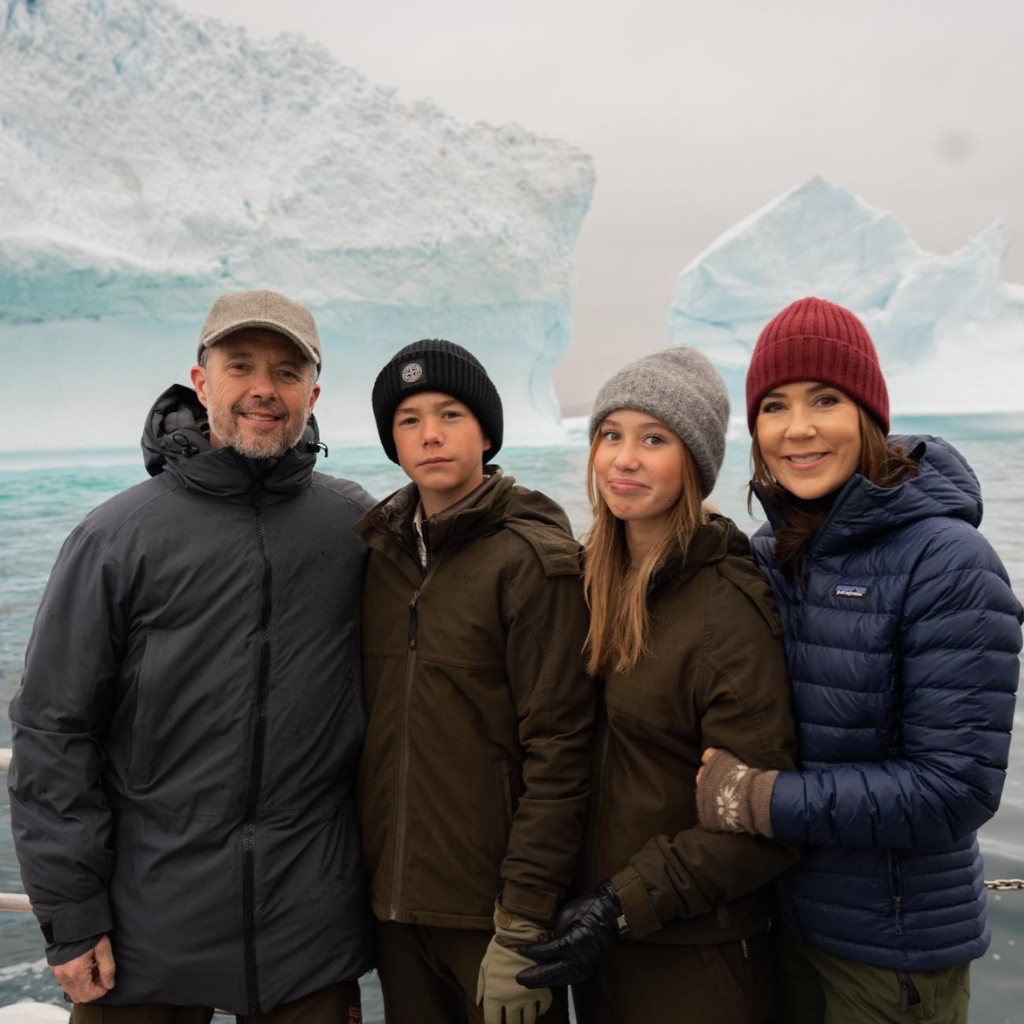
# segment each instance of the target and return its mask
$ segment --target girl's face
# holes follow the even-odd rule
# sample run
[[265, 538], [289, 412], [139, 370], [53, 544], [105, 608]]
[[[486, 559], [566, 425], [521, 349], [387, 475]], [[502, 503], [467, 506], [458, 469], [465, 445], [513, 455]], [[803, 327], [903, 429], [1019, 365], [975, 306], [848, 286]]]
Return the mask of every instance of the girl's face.
[[817, 382], [803, 381], [777, 387], [761, 399], [755, 424], [758, 443], [766, 465], [780, 485], [800, 499], [816, 499], [840, 488], [857, 470], [861, 457], [861, 437], [859, 408], [853, 400], [837, 388]]
[[643, 525], [646, 531], [664, 525], [681, 495], [683, 482], [684, 445], [677, 435], [663, 423], [647, 413], [620, 408], [609, 414], [599, 427], [593, 461], [595, 480], [599, 493], [613, 515], [631, 525]]

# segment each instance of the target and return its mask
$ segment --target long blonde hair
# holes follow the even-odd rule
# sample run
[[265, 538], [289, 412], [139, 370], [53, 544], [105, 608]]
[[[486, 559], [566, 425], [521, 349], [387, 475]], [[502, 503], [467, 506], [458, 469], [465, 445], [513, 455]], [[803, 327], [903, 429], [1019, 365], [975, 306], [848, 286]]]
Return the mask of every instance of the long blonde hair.
[[624, 674], [632, 671], [643, 656], [649, 654], [650, 619], [647, 596], [652, 577], [668, 554], [677, 546], [684, 556], [695, 531], [706, 519], [708, 510], [702, 500], [702, 481], [695, 462], [686, 446], [682, 446], [682, 489], [662, 535], [636, 566], [631, 564], [626, 541], [625, 524], [612, 514], [597, 488], [594, 473], [594, 458], [603, 436], [598, 432], [591, 445], [587, 467], [587, 489], [594, 520], [584, 539], [584, 592], [590, 612], [590, 625], [583, 650], [587, 670], [592, 676], [610, 668]]
[[[817, 533], [828, 517], [829, 509], [805, 509], [794, 503], [794, 496], [780, 485], [772, 474], [761, 451], [755, 427], [752, 438], [751, 457], [752, 478], [748, 494], [748, 511], [752, 511], [752, 502], [758, 492], [781, 509], [782, 525], [775, 531], [774, 558], [783, 574], [798, 582], [802, 579], [803, 562]], [[917, 462], [907, 454], [903, 446], [889, 443], [882, 426], [858, 404], [861, 440], [861, 453], [856, 471], [878, 487], [891, 488], [918, 474]]]

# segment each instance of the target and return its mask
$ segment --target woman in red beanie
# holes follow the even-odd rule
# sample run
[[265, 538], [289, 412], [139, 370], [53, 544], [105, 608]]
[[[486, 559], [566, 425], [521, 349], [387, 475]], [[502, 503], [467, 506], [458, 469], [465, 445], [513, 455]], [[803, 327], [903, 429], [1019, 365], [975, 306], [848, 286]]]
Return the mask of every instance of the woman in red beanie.
[[998, 557], [977, 530], [982, 508], [978, 482], [963, 457], [944, 441], [930, 437], [889, 438], [888, 394], [874, 346], [859, 318], [834, 303], [810, 297], [789, 305], [765, 327], [755, 347], [747, 378], [747, 413], [753, 440], [751, 493], [763, 503], [768, 521], [752, 539], [755, 558], [774, 586], [782, 616], [802, 770], [774, 772], [749, 768], [726, 750], [706, 749], [698, 782], [698, 809], [703, 827], [804, 841], [804, 858], [778, 880], [781, 1020], [789, 1024], [926, 1021], [965, 1024], [968, 1012], [969, 964], [990, 945], [976, 830], [996, 812], [1004, 780], [1018, 676], [1022, 613]]

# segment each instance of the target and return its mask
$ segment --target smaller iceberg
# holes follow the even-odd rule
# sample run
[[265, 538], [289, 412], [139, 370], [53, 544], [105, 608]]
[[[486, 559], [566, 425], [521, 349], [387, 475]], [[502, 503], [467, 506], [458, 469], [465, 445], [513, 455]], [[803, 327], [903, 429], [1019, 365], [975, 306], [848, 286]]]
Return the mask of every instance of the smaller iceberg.
[[786, 193], [727, 231], [683, 270], [677, 281], [668, 323], [672, 345], [692, 345], [704, 351], [725, 375], [736, 413], [745, 409], [744, 378], [752, 349], [763, 326], [789, 302], [814, 294], [850, 308], [864, 321], [878, 349], [895, 415], [1020, 413], [1024, 405], [1024, 287], [1004, 283], [1000, 269], [1008, 240], [1006, 226], [998, 221], [950, 255], [942, 256], [921, 250], [892, 215], [871, 207], [848, 191], [817, 177]]

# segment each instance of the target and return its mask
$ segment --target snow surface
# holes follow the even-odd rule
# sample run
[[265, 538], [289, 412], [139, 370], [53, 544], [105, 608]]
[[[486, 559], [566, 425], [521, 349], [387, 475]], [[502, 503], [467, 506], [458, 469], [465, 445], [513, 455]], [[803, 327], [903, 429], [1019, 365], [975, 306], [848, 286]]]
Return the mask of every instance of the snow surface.
[[[0, 359], [5, 424], [0, 449], [119, 444], [139, 433], [145, 409], [172, 380], [187, 380], [200, 324], [214, 297], [225, 291], [270, 286], [310, 306], [321, 328], [326, 358], [318, 417], [325, 436], [336, 439], [374, 439], [369, 393], [377, 369], [401, 346], [420, 337], [444, 336], [479, 355], [506, 398], [506, 442], [560, 441], [564, 436], [549, 372], [569, 346], [574, 270], [571, 251], [591, 198], [595, 177], [591, 158], [567, 144], [511, 126], [460, 123], [429, 102], [409, 105], [333, 58], [324, 47], [293, 35], [259, 42], [238, 27], [181, 12], [155, 0], [0, 0]], [[47, 385], [47, 422], [40, 425], [38, 396], [28, 381]]]
[[922, 251], [892, 215], [873, 208], [849, 192], [818, 177], [784, 194], [726, 232], [679, 274], [668, 322], [671, 344], [697, 346], [715, 362], [728, 382], [735, 413], [745, 411], [744, 378], [752, 348], [763, 325], [789, 303], [808, 294], [828, 299], [853, 310], [865, 323], [878, 350], [895, 416], [935, 413], [1015, 413], [1024, 410], [1024, 288], [1003, 282], [1000, 267], [1007, 244], [1007, 228], [998, 221], [949, 256]]

